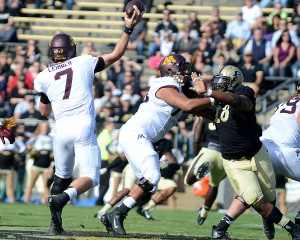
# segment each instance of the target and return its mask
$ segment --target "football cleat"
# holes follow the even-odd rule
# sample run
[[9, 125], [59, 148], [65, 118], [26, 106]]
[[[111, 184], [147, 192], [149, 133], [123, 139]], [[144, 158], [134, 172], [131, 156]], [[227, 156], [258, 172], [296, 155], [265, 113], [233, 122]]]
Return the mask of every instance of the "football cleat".
[[295, 224], [300, 225], [300, 213], [299, 211], [295, 218]]
[[126, 232], [123, 226], [123, 222], [126, 217], [126, 213], [125, 215], [117, 211], [117, 209], [116, 209], [111, 212], [103, 214], [100, 219], [102, 223], [106, 228], [109, 234], [111, 232], [120, 235], [125, 235], [126, 233]]
[[230, 239], [229, 234], [225, 231], [218, 230], [215, 228], [218, 228], [214, 225], [212, 228], [212, 232], [211, 237], [214, 239]]
[[155, 220], [151, 215], [149, 210], [143, 210], [142, 207], [139, 206], [137, 209], [137, 213], [142, 216], [146, 218], [148, 220]]
[[274, 239], [275, 232], [274, 223], [270, 220], [262, 217], [263, 223], [263, 229], [265, 236], [269, 239]]
[[201, 225], [203, 224], [207, 217], [207, 213], [207, 211], [205, 215], [206, 215], [205, 217], [201, 217], [202, 206], [201, 208], [200, 206], [200, 209], [198, 211], [198, 224]]
[[50, 233], [54, 235], [61, 235], [65, 234], [65, 232], [62, 226], [62, 220], [61, 216], [63, 207], [66, 205], [67, 201], [64, 201], [64, 197], [65, 198], [69, 196], [63, 196], [68, 194], [64, 193], [62, 193], [62, 194], [50, 196], [47, 200], [47, 205], [50, 209], [51, 215], [51, 221], [50, 225], [49, 232]]
[[300, 240], [300, 226], [298, 225], [294, 225], [296, 226], [289, 231], [289, 232], [292, 237], [292, 240]]

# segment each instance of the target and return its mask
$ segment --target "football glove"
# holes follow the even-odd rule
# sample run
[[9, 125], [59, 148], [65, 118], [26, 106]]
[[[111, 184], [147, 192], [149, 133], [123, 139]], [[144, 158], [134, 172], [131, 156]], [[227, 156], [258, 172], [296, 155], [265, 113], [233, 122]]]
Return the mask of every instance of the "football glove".
[[16, 120], [12, 117], [8, 119], [4, 118], [3, 123], [3, 125], [7, 128], [11, 128], [16, 126]]
[[9, 129], [4, 126], [6, 125], [0, 125], [0, 137], [2, 141], [3, 144], [5, 144], [5, 139], [6, 137], [9, 141], [11, 145], [12, 144], [15, 142], [15, 134]]

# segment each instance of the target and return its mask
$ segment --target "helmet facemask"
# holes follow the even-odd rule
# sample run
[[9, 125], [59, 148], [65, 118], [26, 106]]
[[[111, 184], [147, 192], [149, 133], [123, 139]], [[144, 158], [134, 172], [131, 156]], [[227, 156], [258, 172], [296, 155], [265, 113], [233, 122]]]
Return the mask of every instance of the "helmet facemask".
[[[189, 62], [185, 61], [186, 62], [180, 62], [179, 64], [175, 64], [177, 71], [173, 76], [177, 82], [181, 84], [181, 86], [184, 86], [186, 83], [191, 82], [191, 64]], [[183, 80], [182, 78], [183, 76]]]
[[229, 92], [233, 90], [233, 88], [230, 77], [224, 76], [221, 75], [223, 74], [216, 74], [214, 77], [212, 84], [212, 90], [223, 92]]

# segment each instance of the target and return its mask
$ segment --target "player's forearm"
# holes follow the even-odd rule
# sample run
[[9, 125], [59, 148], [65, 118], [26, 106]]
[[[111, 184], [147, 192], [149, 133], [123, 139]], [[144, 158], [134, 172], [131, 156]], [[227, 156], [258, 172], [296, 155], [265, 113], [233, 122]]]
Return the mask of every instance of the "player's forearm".
[[114, 61], [116, 61], [121, 58], [124, 54], [126, 50], [130, 37], [130, 35], [124, 32], [123, 33], [120, 39], [112, 53], [114, 58]]

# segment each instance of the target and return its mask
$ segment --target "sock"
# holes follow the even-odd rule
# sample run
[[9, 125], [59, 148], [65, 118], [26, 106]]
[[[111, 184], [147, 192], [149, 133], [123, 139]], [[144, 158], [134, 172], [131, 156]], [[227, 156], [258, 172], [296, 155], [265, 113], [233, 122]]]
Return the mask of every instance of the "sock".
[[295, 224], [291, 221], [285, 216], [284, 216], [276, 206], [273, 206], [272, 212], [271, 213], [269, 217], [269, 219], [273, 222], [277, 224], [283, 228], [284, 228], [288, 231], [291, 231], [295, 226]]
[[124, 199], [123, 203], [124, 205], [131, 209], [132, 208], [138, 203], [129, 195]]
[[128, 207], [122, 202], [116, 209], [116, 211], [117, 211], [125, 215], [132, 209]]
[[201, 210], [200, 215], [202, 218], [206, 218], [208, 214], [209, 210], [210, 212], [210, 207], [208, 207], [204, 205]]
[[97, 212], [100, 213], [107, 213], [109, 209], [110, 210], [112, 207], [113, 206], [109, 203], [108, 203], [99, 211]]
[[77, 197], [77, 190], [73, 187], [72, 186], [68, 187], [64, 192], [67, 193], [70, 199], [71, 200], [76, 197]]
[[70, 199], [69, 195], [66, 193], [64, 192], [62, 193], [58, 195], [57, 195], [61, 201], [62, 207], [63, 207], [67, 204]]
[[234, 221], [234, 219], [230, 217], [230, 216], [226, 214], [219, 223], [216, 229], [219, 230], [223, 231], [227, 231], [227, 230]]
[[156, 202], [155, 201], [151, 199], [148, 203], [143, 206], [143, 210], [150, 210], [154, 207], [156, 206]]

